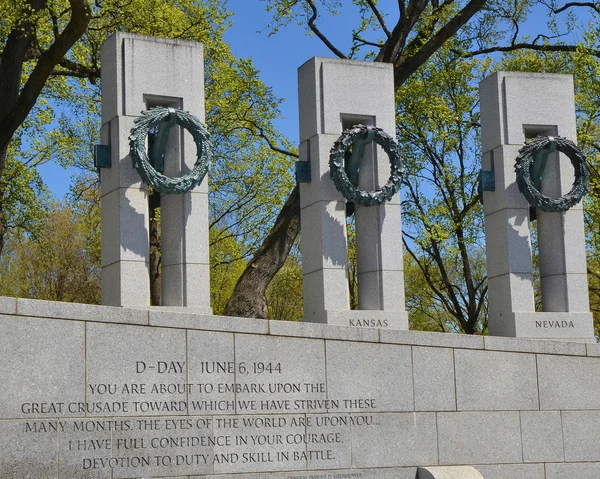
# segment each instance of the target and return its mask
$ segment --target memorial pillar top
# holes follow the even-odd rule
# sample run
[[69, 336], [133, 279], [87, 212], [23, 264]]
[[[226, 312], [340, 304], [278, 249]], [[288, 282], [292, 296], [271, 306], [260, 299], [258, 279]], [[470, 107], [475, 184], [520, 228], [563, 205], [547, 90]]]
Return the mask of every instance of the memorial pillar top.
[[574, 88], [572, 75], [519, 72], [506, 72], [500, 71], [489, 76], [480, 82], [482, 141], [482, 149], [484, 153], [502, 145], [522, 145], [525, 141], [525, 132], [530, 136], [535, 133], [546, 134], [551, 129], [555, 129], [552, 134], [572, 139], [576, 138], [576, 124], [574, 106]]
[[[346, 123], [354, 124], [361, 123], [379, 127], [390, 133], [394, 131], [395, 123], [393, 65], [374, 62], [314, 57], [298, 68], [299, 94], [300, 136], [301, 143], [318, 134], [340, 135]], [[381, 74], [377, 74], [375, 70], [381, 70]]]
[[198, 117], [204, 122], [204, 83], [196, 78], [204, 78], [204, 67], [203, 44], [194, 42], [159, 38], [119, 32], [108, 38], [101, 47], [102, 63], [102, 124], [106, 123], [117, 116], [138, 116], [150, 106], [170, 106], [174, 104]]

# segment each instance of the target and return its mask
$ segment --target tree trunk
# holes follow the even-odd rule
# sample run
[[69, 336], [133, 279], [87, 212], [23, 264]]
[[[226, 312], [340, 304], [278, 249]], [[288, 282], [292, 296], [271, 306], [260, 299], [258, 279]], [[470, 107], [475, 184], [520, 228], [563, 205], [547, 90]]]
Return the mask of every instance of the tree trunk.
[[[17, 129], [24, 121], [36, 102], [55, 66], [60, 63], [71, 48], [85, 34], [91, 18], [91, 9], [87, 0], [69, 0], [71, 11], [70, 21], [55, 39], [53, 43], [39, 56], [36, 64], [22, 87], [18, 92], [18, 97], [8, 105], [10, 109], [0, 109], [0, 149], [6, 147]], [[13, 29], [8, 36], [0, 65], [0, 86], [3, 95], [7, 94], [3, 87], [5, 82], [9, 87], [16, 82], [18, 87], [21, 80], [20, 76], [25, 58], [26, 51], [34, 39], [33, 25], [26, 21]], [[31, 0], [29, 3], [34, 13], [46, 7], [46, 0]]]
[[150, 195], [149, 202], [150, 206], [149, 243], [149, 251], [150, 297], [152, 306], [160, 306], [162, 302], [161, 264], [161, 241], [157, 215], [160, 210], [160, 195], [157, 191]]
[[300, 230], [300, 203], [299, 188], [296, 184], [279, 214], [272, 229], [245, 269], [237, 283], [224, 311], [223, 315], [246, 317], [267, 318], [267, 306], [266, 291], [267, 287], [277, 272], [285, 262]]
[[[57, 35], [54, 42], [40, 56], [35, 66], [21, 88], [22, 73], [28, 50], [35, 39], [35, 30], [31, 20], [37, 12], [46, 7], [47, 0], [28, 0], [32, 17], [15, 26], [6, 38], [3, 51], [0, 55], [0, 179], [3, 178], [7, 157], [8, 146], [18, 128], [24, 121], [36, 102], [54, 68], [86, 31], [91, 18], [90, 6], [87, 0], [69, 0], [71, 11], [71, 19], [61, 33]], [[6, 231], [6, 224], [2, 204], [4, 192], [0, 190], [0, 253], [2, 253]]]
[[[2, 183], [0, 180], [0, 255], [2, 255], [4, 244], [6, 229], [4, 214], [4, 189], [1, 187]], [[6, 164], [7, 148], [2, 148], [4, 149], [0, 149], [0, 179], [2, 178], [4, 169], [4, 165]]]

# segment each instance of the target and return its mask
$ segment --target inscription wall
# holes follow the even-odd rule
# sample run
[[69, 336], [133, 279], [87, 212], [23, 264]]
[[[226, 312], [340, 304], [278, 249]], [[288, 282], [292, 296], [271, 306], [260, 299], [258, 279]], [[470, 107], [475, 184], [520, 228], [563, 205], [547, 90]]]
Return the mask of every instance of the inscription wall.
[[562, 479], [566, 471], [585, 471], [579, 479], [596, 479], [600, 464], [598, 433], [600, 426], [600, 351], [598, 345], [355, 328], [171, 314], [148, 315], [144, 325], [105, 323], [97, 316], [113, 309], [88, 310], [93, 321], [83, 321], [81, 311], [69, 313], [78, 319], [57, 319], [2, 313], [0, 301], [0, 348], [4, 353], [0, 375], [0, 479], [50, 478], [292, 479], [416, 479], [418, 466], [473, 465], [487, 479]]
[[[128, 477], [310, 470], [351, 468], [356, 462], [368, 467], [370, 443], [386, 429], [380, 422], [393, 412], [413, 411], [410, 347], [361, 343], [352, 349], [347, 342], [294, 338], [278, 338], [248, 334], [48, 320], [22, 319], [17, 324], [4, 317], [2, 323], [11, 348], [17, 345], [12, 366], [1, 374], [10, 394], [1, 407], [2, 417], [15, 420], [2, 421], [4, 432], [19, 438], [19, 447], [9, 446], [15, 459], [3, 458], [8, 469], [19, 470], [18, 455], [43, 443], [48, 451], [57, 448], [59, 477]], [[415, 428], [413, 415], [394, 420], [411, 424], [403, 433], [418, 446], [421, 431]], [[431, 414], [417, 422], [428, 423], [428, 434], [434, 434], [435, 420]], [[352, 459], [352, 447], [366, 452]], [[417, 452], [427, 462], [427, 449]], [[383, 359], [389, 366], [381, 369]]]

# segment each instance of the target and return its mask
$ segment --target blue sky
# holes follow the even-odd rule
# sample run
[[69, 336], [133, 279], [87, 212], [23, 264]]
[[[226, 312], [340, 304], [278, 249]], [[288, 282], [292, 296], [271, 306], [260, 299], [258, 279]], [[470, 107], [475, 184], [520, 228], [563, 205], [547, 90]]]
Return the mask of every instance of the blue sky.
[[[261, 77], [265, 84], [272, 87], [275, 95], [285, 100], [281, 106], [282, 118], [276, 125], [293, 142], [298, 143], [298, 109], [297, 86], [297, 69], [308, 60], [315, 56], [334, 57], [333, 53], [314, 35], [307, 35], [306, 30], [293, 22], [288, 26], [281, 29], [274, 35], [270, 36], [267, 26], [272, 20], [271, 14], [265, 11], [266, 2], [255, 0], [228, 0], [228, 9], [235, 13], [232, 26], [225, 35], [237, 57], [251, 58], [256, 68], [261, 71]], [[356, 26], [358, 16], [352, 14], [358, 11], [353, 5], [346, 5], [344, 13], [331, 18], [324, 13], [324, 17], [318, 20], [317, 24], [332, 42], [345, 53], [349, 50], [352, 29]], [[385, 9], [395, 14], [398, 8], [396, 0], [380, 0], [379, 4]]]

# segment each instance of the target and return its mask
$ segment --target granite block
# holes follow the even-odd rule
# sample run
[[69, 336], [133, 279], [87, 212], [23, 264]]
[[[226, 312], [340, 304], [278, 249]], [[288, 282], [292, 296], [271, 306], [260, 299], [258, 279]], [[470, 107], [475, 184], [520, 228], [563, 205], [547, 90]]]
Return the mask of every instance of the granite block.
[[117, 307], [61, 302], [26, 299], [19, 298], [17, 301], [17, 311], [19, 315], [49, 318], [70, 319], [84, 321], [93, 321], [109, 323], [136, 324], [143, 325], [148, 325], [148, 312], [143, 310]]
[[[402, 254], [399, 254], [397, 245], [401, 242], [402, 229], [400, 205], [385, 203], [374, 207], [364, 207], [358, 206], [355, 213], [356, 217], [356, 251], [358, 272], [365, 273], [372, 271], [390, 270], [403, 271], [403, 265]], [[378, 189], [373, 187], [368, 190]], [[361, 164], [361, 175], [363, 173]]]
[[0, 370], [0, 383], [2, 387], [2, 399], [0, 403], [0, 418], [53, 418], [72, 414], [68, 407], [71, 402], [80, 402], [84, 400], [85, 391], [84, 376], [84, 323], [11, 316], [0, 316], [0, 351], [2, 351], [2, 366]]
[[412, 346], [415, 405], [415, 411], [456, 411], [455, 372], [453, 350], [446, 348], [439, 348]]
[[[574, 273], [586, 274], [586, 260], [585, 251], [572, 250], [565, 248], [565, 242], [569, 245], [581, 244], [585, 242], [584, 223], [582, 210], [569, 210], [565, 212], [540, 213], [538, 217], [540, 272], [541, 277]], [[547, 311], [565, 311], [560, 309], [550, 309]], [[546, 180], [546, 172], [544, 172], [544, 180]]]
[[330, 399], [340, 400], [340, 411], [384, 411], [389, 412], [414, 410], [411, 350], [409, 346], [382, 344], [357, 343], [337, 341], [326, 341], [327, 394]]
[[107, 169], [105, 168], [101, 170], [101, 178], [103, 178], [101, 202], [101, 219], [102, 223], [101, 232], [101, 265], [106, 266], [119, 261], [120, 252], [119, 239], [120, 228], [119, 217], [115, 212], [119, 212], [119, 203], [120, 195], [118, 168], [113, 170], [113, 168]]
[[129, 419], [132, 426], [130, 430], [115, 430], [112, 434], [112, 457], [120, 458], [118, 466], [112, 469], [112, 479], [127, 478], [139, 475], [143, 477], [162, 477], [166, 475], [209, 474], [213, 472], [213, 459], [216, 446], [213, 444], [231, 442], [231, 437], [224, 437], [214, 430], [214, 423], [208, 418], [191, 417], [177, 420], [172, 417], [141, 417]]
[[436, 437], [436, 424], [435, 413], [391, 413], [389, 414], [374, 414], [372, 424], [361, 427], [353, 427], [352, 449], [353, 453], [353, 466], [358, 468], [363, 467], [386, 467], [413, 466], [438, 463], [438, 453]]
[[348, 282], [347, 272], [343, 269], [323, 269], [309, 274], [303, 275], [303, 296], [304, 314], [303, 321], [310, 322], [324, 323], [326, 320], [325, 312], [331, 310], [340, 311], [349, 311], [349, 294], [347, 286]]
[[189, 330], [187, 334], [187, 357], [188, 367], [187, 382], [194, 385], [189, 394], [189, 413], [194, 415], [227, 414], [234, 414], [236, 410], [235, 392], [233, 388], [222, 386], [234, 384], [236, 372], [234, 350], [234, 335], [230, 333], [207, 331], [199, 331]]
[[[209, 226], [208, 215], [209, 203], [208, 192], [199, 192], [200, 186], [182, 196], [178, 195], [179, 200], [173, 200], [174, 196], [167, 195], [166, 198], [171, 198], [173, 209], [173, 214], [179, 216], [179, 220], [173, 217], [174, 224], [170, 225], [173, 232], [179, 232], [180, 237], [177, 241], [177, 235], [172, 234], [171, 241], [178, 244], [179, 255], [176, 251], [172, 252], [169, 264], [177, 264], [182, 258], [188, 263], [201, 263], [205, 264], [209, 263], [208, 242], [208, 234]], [[195, 155], [187, 153], [184, 159], [196, 161]], [[208, 176], [204, 177], [202, 184], [208, 183]], [[206, 217], [206, 222], [200, 219]]]
[[0, 297], [0, 314], [13, 315], [17, 313], [17, 298], [7, 297]]
[[318, 103], [320, 100], [320, 63], [318, 57], [313, 57], [298, 68], [298, 101], [299, 113], [300, 143], [322, 132], [320, 109]]
[[[182, 195], [165, 195], [161, 200], [161, 211], [165, 209], [161, 217], [161, 250], [164, 242], [165, 251], [161, 257], [161, 266], [166, 266], [184, 263], [197, 264], [209, 264], [208, 243], [208, 195], [204, 193], [198, 193], [194, 190]], [[206, 218], [206, 221], [201, 221], [201, 218]], [[203, 181], [209, 181], [206, 177]]]
[[537, 356], [540, 402], [540, 410], [561, 410], [600, 409], [600, 368], [600, 358], [539, 355]]
[[564, 461], [563, 437], [563, 429], [561, 421], [561, 415], [559, 411], [521, 411], [521, 427], [523, 450], [523, 462], [560, 462]]
[[[492, 278], [488, 278], [488, 291], [489, 313], [488, 328], [490, 336], [518, 337], [517, 330], [518, 324], [513, 311], [529, 311], [533, 313], [534, 309], [533, 278], [532, 274], [514, 274], [510, 273]], [[517, 313], [520, 314], [529, 314], [527, 313]]]
[[11, 421], [0, 420], [0, 479], [36, 479], [40, 478], [59, 479], [57, 467], [58, 432], [59, 428], [57, 419], [49, 420]]
[[439, 456], [439, 465], [488, 464], [501, 464], [522, 463], [522, 450], [519, 411], [505, 411], [503, 412], [443, 412], [437, 413]]
[[[404, 287], [404, 274], [402, 270], [381, 270], [362, 273], [358, 273], [359, 306], [360, 310], [379, 310], [389, 312], [393, 314], [396, 312], [404, 312], [405, 308]], [[403, 329], [408, 329], [408, 320], [406, 323]]]
[[[332, 134], [341, 133], [342, 127], [341, 115], [359, 115], [364, 123], [365, 118], [376, 118], [375, 125], [382, 128], [393, 135], [395, 122], [393, 105], [394, 101], [393, 70], [390, 65], [363, 61], [317, 58], [321, 69], [321, 85], [320, 94], [316, 96], [320, 101], [320, 109], [322, 117], [322, 132]], [[355, 95], [355, 85], [369, 84], [371, 88], [362, 90], [362, 95]], [[355, 124], [356, 120], [348, 122]]]
[[[101, 201], [102, 250], [101, 263], [103, 267], [118, 261], [138, 261], [147, 262], [149, 257], [148, 232], [149, 217], [148, 202], [148, 192], [144, 186], [135, 186], [127, 185], [118, 188], [102, 196]], [[131, 160], [125, 158], [126, 167], [131, 170]]]
[[595, 342], [591, 343], [588, 343], [584, 346], [586, 346], [586, 355], [592, 357], [600, 357], [600, 344], [599, 344]]
[[250, 318], [242, 318], [223, 316], [210, 316], [203, 314], [199, 314], [192, 312], [182, 312], [184, 309], [173, 309], [169, 307], [157, 307], [149, 309], [149, 324], [152, 326], [157, 326], [173, 328], [183, 328], [193, 330], [200, 330], [262, 334], [268, 333], [268, 321], [262, 319]]
[[324, 269], [345, 269], [347, 265], [347, 244], [345, 214], [345, 202], [338, 198], [337, 200], [319, 201], [301, 210], [301, 220], [302, 228], [310, 230], [311, 235], [301, 237], [301, 246], [303, 254], [303, 274], [306, 275]]
[[484, 339], [484, 346], [486, 350], [524, 352], [563, 355], [586, 356], [586, 344], [582, 343], [548, 340], [535, 340], [498, 337], [496, 336], [486, 336]]
[[478, 349], [483, 349], [483, 337], [470, 335], [459, 334], [396, 330], [386, 329], [380, 330], [380, 342], [384, 343], [442, 347], [453, 348]]
[[274, 320], [269, 321], [269, 334], [273, 336], [288, 336], [309, 338], [369, 342], [379, 342], [379, 330], [377, 329], [342, 326], [327, 324]]
[[[184, 195], [166, 195], [162, 200], [161, 206], [162, 210], [161, 238], [163, 255], [162, 260], [162, 305], [169, 305], [203, 307], [210, 310], [210, 275], [208, 233], [208, 193], [189, 192]], [[177, 163], [178, 158], [173, 158], [173, 163]], [[208, 178], [204, 178], [203, 182], [208, 182]], [[170, 176], [180, 176], [174, 174]]]
[[500, 75], [496, 73], [481, 80], [479, 86], [481, 106], [480, 105], [481, 115], [481, 121], [485, 126], [481, 133], [482, 151], [487, 152], [503, 144], [504, 132], [504, 125], [501, 107], [502, 82]]
[[[322, 201], [329, 202], [340, 202], [341, 206], [345, 205], [345, 201], [342, 195], [331, 180], [329, 170], [329, 152], [334, 142], [340, 137], [341, 131], [333, 135], [320, 134], [312, 137], [307, 141], [303, 142], [300, 151], [300, 161], [310, 161], [311, 175], [311, 182], [306, 183], [304, 182], [300, 183], [300, 196], [301, 212], [313, 205]], [[315, 217], [313, 218], [319, 222], [314, 225], [320, 229], [314, 231], [320, 231], [321, 218]], [[302, 223], [307, 220], [301, 218]]]
[[[201, 43], [144, 36], [126, 33], [117, 33], [118, 40], [122, 46], [121, 55], [118, 59], [123, 62], [124, 67], [118, 79], [128, 86], [123, 93], [124, 101], [123, 106], [123, 115], [137, 115], [146, 108], [147, 97], [151, 95], [156, 97], [177, 98], [183, 98], [186, 102], [182, 107], [196, 115], [200, 115], [203, 122], [204, 102], [204, 87], [203, 82], [193, 82], [188, 79], [200, 78], [204, 77], [203, 48]], [[155, 58], [163, 58], [164, 62], [157, 62]]]
[[546, 479], [543, 464], [507, 464], [505, 465], [477, 465], [473, 466], [483, 475], [484, 479]]
[[[77, 418], [66, 420], [60, 420], [61, 425], [58, 435], [59, 442], [58, 449], [58, 477], [73, 479], [112, 479], [111, 470], [108, 463], [113, 454], [113, 445], [112, 428], [114, 424], [123, 423], [119, 420], [101, 419], [97, 421]], [[104, 425], [109, 426], [104, 429]]]
[[101, 416], [109, 412], [115, 416], [153, 416], [170, 414], [179, 415], [187, 413], [188, 390], [187, 385], [186, 331], [182, 330], [152, 327], [88, 323], [86, 330], [86, 401], [100, 404], [87, 411], [87, 416]]
[[600, 443], [600, 411], [562, 411], [562, 426], [564, 438], [564, 460], [568, 462], [582, 462], [587, 461], [592, 462], [599, 459]]
[[[312, 445], [306, 441], [306, 426], [303, 415], [280, 415], [274, 414], [267, 417], [253, 415], [249, 416], [223, 417], [215, 416], [213, 420], [215, 436], [230, 437], [232, 445], [215, 445], [215, 458], [214, 469], [215, 473], [243, 473], [276, 471], [282, 469], [282, 462], [285, 470], [305, 470], [307, 466], [308, 454], [308, 447]], [[309, 449], [315, 450], [313, 446]]]
[[539, 409], [535, 355], [531, 354], [487, 351], [455, 350], [455, 357], [457, 409], [464, 411], [532, 410]]
[[[121, 212], [117, 196], [121, 194], [117, 190], [133, 187], [139, 191], [147, 192], [147, 187], [133, 166], [130, 155], [129, 134], [134, 125], [137, 116], [119, 116], [111, 119], [110, 123], [104, 123], [104, 128], [111, 136], [107, 135], [106, 144], [111, 146], [111, 168], [102, 168], [100, 172], [101, 186], [101, 201], [109, 200], [106, 206], [114, 208], [108, 211]], [[109, 221], [107, 225], [108, 231], [102, 228], [102, 232], [119, 233], [114, 228], [119, 228], [118, 216], [111, 219], [117, 220], [112, 222], [109, 216], [105, 216]], [[109, 199], [109, 194], [113, 192], [117, 195]], [[118, 235], [114, 240], [118, 246]], [[103, 240], [111, 237], [103, 237]]]
[[552, 463], [546, 464], [546, 474], [545, 479], [597, 479], [600, 475], [600, 462], [591, 462], [587, 463]]
[[188, 307], [203, 311], [207, 315], [213, 314], [210, 305], [210, 268], [208, 264], [188, 264], [179, 264], [162, 267], [161, 278], [162, 283], [163, 305], [166, 307]]
[[538, 125], [557, 125], [559, 135], [574, 139], [576, 136], [575, 121], [573, 77], [569, 75], [517, 72], [499, 72], [494, 75], [498, 75], [504, 80], [504, 90], [503, 90], [505, 114], [508, 121], [506, 132], [508, 144], [522, 144], [524, 140], [524, 130], [523, 125], [531, 126]]
[[470, 466], [436, 466], [432, 467], [419, 467], [418, 470], [417, 479], [484, 479], [482, 475], [474, 468]]
[[120, 55], [121, 43], [116, 35], [112, 35], [104, 41], [101, 47], [101, 54], [105, 65], [101, 72], [101, 89], [102, 95], [108, 99], [112, 99], [110, 106], [107, 101], [107, 105], [102, 108], [102, 123], [103, 125], [117, 115], [123, 100], [119, 81], [117, 80], [122, 68], [122, 63], [120, 60]]
[[587, 273], [584, 269], [584, 272], [545, 276], [541, 277], [542, 301], [542, 307], [543, 311], [552, 312], [561, 312], [588, 313], [588, 322], [592, 323], [589, 314], [589, 303]]
[[115, 306], [121, 306], [131, 308], [143, 308], [148, 307], [150, 303], [148, 263], [143, 261], [119, 261], [102, 268], [102, 303], [106, 305]]
[[236, 334], [235, 339], [236, 381], [237, 386], [236, 399], [238, 405], [243, 401], [248, 411], [259, 411], [275, 413], [325, 412], [329, 407], [326, 385], [325, 344], [323, 340]]
[[[318, 318], [323, 321], [318, 322], [338, 326], [349, 327], [357, 329], [363, 328], [367, 328], [375, 330], [380, 329], [407, 330], [408, 326], [408, 314], [406, 311], [374, 310], [348, 310], [330, 309], [325, 311], [321, 311], [320, 314], [312, 313], [311, 320]], [[308, 321], [306, 314], [303, 321]], [[310, 288], [314, 288], [313, 284]]]
[[592, 313], [588, 312], [516, 312], [513, 313], [517, 337], [536, 339], [546, 339], [562, 341], [595, 342]]
[[307, 467], [309, 470], [316, 469], [331, 469], [352, 468], [352, 425], [350, 419], [351, 415], [338, 415], [336, 412], [331, 414], [311, 415], [306, 415], [306, 446], [307, 450], [322, 451], [321, 453], [314, 454], [316, 457], [307, 461]]
[[[518, 152], [522, 145], [502, 145], [488, 152], [485, 156], [482, 162], [484, 164], [483, 168], [488, 171], [493, 171], [495, 182], [495, 191], [484, 191], [484, 216], [487, 217], [505, 209], [523, 209], [528, 210], [528, 204], [526, 199], [520, 192], [516, 183], [516, 174], [514, 168], [514, 160], [518, 156]], [[527, 215], [527, 210], [522, 213]]]
[[[221, 474], [210, 476], [210, 479], [334, 479], [332, 478], [343, 479], [357, 478], [366, 479], [415, 479], [417, 471], [417, 467], [405, 467], [401, 468], [369, 469], [357, 469], [313, 470], [298, 472], [257, 473], [247, 474]], [[207, 479], [209, 476], [190, 476], [190, 479]]]
[[486, 246], [490, 254], [486, 258], [490, 279], [509, 273], [516, 274], [532, 274], [532, 255], [529, 237], [530, 233], [527, 208], [512, 208], [504, 209], [492, 214], [488, 214], [485, 218], [486, 234]]

